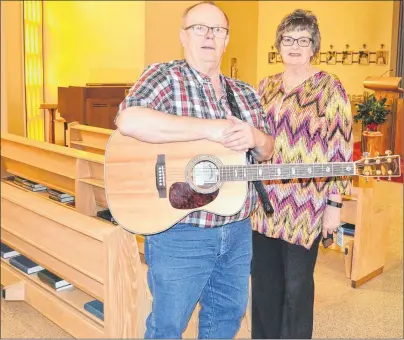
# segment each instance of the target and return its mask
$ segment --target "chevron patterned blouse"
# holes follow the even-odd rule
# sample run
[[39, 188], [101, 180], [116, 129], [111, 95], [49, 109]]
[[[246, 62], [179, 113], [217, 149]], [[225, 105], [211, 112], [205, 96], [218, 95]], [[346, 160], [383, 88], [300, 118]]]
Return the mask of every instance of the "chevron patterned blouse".
[[[271, 133], [275, 138], [275, 149], [271, 164], [305, 163], [349, 162], [353, 160], [353, 136], [352, 132], [353, 124], [350, 103], [339, 79], [335, 76], [320, 70], [286, 94], [281, 73], [265, 78], [260, 82], [258, 90], [264, 110], [265, 117], [271, 129]], [[301, 245], [308, 249], [322, 230], [322, 218], [328, 196], [333, 193], [350, 194], [351, 190], [351, 180], [346, 177], [329, 177], [325, 178], [279, 180], [264, 182], [268, 194], [275, 211], [273, 215], [267, 218], [260, 204], [252, 216], [253, 229], [269, 237], [279, 238], [293, 244]]]

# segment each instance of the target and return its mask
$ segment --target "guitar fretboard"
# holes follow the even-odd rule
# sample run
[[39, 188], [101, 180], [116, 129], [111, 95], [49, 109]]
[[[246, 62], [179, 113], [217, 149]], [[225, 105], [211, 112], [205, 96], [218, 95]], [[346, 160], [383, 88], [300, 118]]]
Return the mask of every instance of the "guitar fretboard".
[[286, 179], [303, 178], [332, 177], [351, 176], [356, 174], [355, 162], [336, 162], [334, 163], [323, 163], [301, 164], [270, 164], [238, 165], [223, 166], [219, 168], [221, 181], [246, 181], [267, 180]]

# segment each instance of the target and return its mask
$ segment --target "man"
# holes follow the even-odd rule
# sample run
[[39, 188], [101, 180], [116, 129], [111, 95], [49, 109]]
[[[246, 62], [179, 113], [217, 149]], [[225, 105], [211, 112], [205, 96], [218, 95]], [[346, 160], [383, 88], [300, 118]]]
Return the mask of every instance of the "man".
[[[151, 143], [161, 143], [205, 139], [220, 143], [232, 150], [244, 152], [252, 148], [252, 155], [259, 161], [270, 159], [273, 151], [273, 138], [262, 131], [267, 131], [261, 116], [261, 108], [258, 96], [250, 85], [223, 76], [220, 72], [221, 58], [229, 40], [229, 22], [224, 12], [212, 3], [203, 2], [189, 8], [184, 14], [180, 36], [184, 50], [185, 60], [151, 65], [144, 72], [120, 106], [116, 122], [120, 133]], [[198, 301], [202, 307], [199, 316], [199, 338], [232, 338], [236, 334], [245, 311], [248, 298], [248, 286], [252, 251], [250, 214], [257, 200], [257, 195], [251, 183], [246, 203], [239, 213], [232, 217], [219, 216], [204, 212], [192, 213], [165, 232], [145, 237], [145, 256], [148, 266], [148, 283], [153, 299], [152, 313], [147, 317], [145, 338], [180, 338]], [[232, 90], [244, 122], [233, 116], [226, 95], [226, 81]]]

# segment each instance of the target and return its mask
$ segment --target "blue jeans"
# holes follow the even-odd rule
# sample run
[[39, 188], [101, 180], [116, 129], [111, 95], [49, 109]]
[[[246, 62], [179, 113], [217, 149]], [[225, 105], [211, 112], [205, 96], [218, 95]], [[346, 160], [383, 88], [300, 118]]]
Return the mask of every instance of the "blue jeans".
[[199, 300], [201, 308], [199, 315], [199, 339], [205, 338], [233, 338], [239, 330], [241, 320], [245, 312], [248, 298], [248, 289], [252, 252], [252, 232], [250, 218], [220, 227], [204, 229], [186, 224], [177, 224], [168, 230], [159, 234], [145, 237], [145, 256], [148, 266], [148, 283], [153, 299], [152, 311], [146, 321], [146, 327], [145, 338], [181, 338], [193, 311]]

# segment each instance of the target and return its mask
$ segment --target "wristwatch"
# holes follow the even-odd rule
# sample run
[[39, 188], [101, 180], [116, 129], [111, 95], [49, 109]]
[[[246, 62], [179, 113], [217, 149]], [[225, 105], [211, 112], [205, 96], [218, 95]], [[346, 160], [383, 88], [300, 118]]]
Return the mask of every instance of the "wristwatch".
[[339, 202], [332, 201], [328, 199], [327, 201], [327, 205], [328, 205], [335, 207], [340, 208], [344, 205], [341, 203], [337, 203]]

